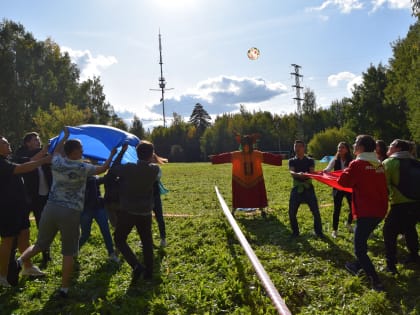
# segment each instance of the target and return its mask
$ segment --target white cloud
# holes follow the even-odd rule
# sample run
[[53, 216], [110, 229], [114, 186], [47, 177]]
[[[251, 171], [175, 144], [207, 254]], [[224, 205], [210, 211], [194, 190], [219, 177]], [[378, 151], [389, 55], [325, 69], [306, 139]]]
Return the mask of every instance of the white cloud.
[[[190, 115], [195, 104], [201, 103], [209, 114], [216, 114], [238, 110], [240, 104], [258, 104], [269, 100], [275, 97], [287, 93], [287, 86], [279, 82], [270, 82], [260, 78], [256, 78], [229, 76], [220, 76], [199, 82], [196, 87], [189, 90], [179, 96], [165, 99], [165, 112], [169, 114], [175, 112], [185, 117]], [[162, 107], [160, 103], [154, 105], [149, 109], [153, 112], [158, 113], [162, 113]]]
[[347, 86], [346, 87], [349, 94], [353, 91], [355, 83], [357, 85], [358, 85], [362, 83], [362, 76], [358, 76], [350, 72], [345, 71], [337, 74], [330, 75], [327, 80], [329, 86], [336, 87], [340, 84], [341, 81], [347, 82]]
[[101, 74], [101, 70], [103, 70], [118, 62], [114, 56], [110, 56], [98, 55], [95, 58], [89, 50], [74, 50], [68, 47], [62, 46], [61, 50], [68, 53], [73, 62], [77, 64], [81, 72], [80, 75], [80, 80], [83, 81], [94, 76], [98, 76]]
[[[320, 6], [307, 8], [307, 11], [323, 11], [330, 7], [337, 7], [341, 13], [350, 13], [354, 10], [359, 10], [364, 8], [367, 1], [355, 0], [324, 0]], [[369, 13], [374, 12], [386, 5], [388, 9], [411, 9], [411, 0], [369, 0], [372, 7]], [[321, 20], [325, 21], [327, 20], [327, 16], [320, 16]]]
[[361, 9], [363, 8], [363, 3], [358, 0], [326, 0], [320, 5], [321, 6], [308, 8], [309, 11], [321, 11], [331, 6], [335, 6], [339, 8], [341, 13], [349, 13], [354, 10]]
[[383, 6], [387, 4], [388, 9], [411, 9], [411, 1], [409, 0], [372, 0], [371, 2], [373, 7], [371, 11], [369, 12], [374, 12], [376, 11]]

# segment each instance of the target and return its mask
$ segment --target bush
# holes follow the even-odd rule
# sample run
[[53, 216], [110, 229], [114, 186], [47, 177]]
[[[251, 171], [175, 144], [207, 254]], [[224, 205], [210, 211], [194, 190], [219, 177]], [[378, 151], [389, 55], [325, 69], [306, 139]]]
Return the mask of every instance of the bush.
[[308, 153], [316, 159], [320, 159], [326, 155], [334, 155], [337, 150], [337, 144], [342, 141], [345, 141], [351, 144], [356, 136], [354, 132], [344, 128], [336, 129], [338, 128], [330, 128], [322, 132], [315, 134], [308, 144], [307, 149]]

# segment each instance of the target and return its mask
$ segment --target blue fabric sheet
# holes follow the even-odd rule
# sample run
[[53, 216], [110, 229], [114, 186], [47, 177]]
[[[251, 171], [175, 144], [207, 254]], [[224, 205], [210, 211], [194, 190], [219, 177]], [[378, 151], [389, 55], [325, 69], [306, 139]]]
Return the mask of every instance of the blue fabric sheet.
[[[136, 163], [137, 161], [136, 147], [140, 141], [138, 137], [132, 134], [114, 127], [102, 125], [88, 124], [73, 127], [69, 126], [69, 139], [78, 139], [82, 142], [83, 148], [83, 157], [91, 159], [101, 163], [105, 161], [108, 158], [111, 151], [114, 147], [118, 147], [118, 152], [120, 151], [123, 144], [128, 142], [128, 148], [124, 155], [122, 162], [124, 164], [129, 162]], [[64, 130], [59, 135], [51, 139], [50, 142], [49, 153], [53, 152], [57, 144], [64, 136]], [[113, 158], [117, 156], [118, 153]]]

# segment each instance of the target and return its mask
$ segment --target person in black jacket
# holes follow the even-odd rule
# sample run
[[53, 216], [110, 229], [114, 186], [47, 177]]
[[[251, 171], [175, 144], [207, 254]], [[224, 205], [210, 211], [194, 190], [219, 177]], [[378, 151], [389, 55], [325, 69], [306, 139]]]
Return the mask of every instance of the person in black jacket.
[[[29, 198], [29, 210], [33, 212], [35, 217], [36, 225], [39, 228], [39, 223], [43, 209], [47, 201], [52, 182], [52, 177], [51, 164], [45, 164], [30, 172], [23, 174], [25, 189]], [[23, 145], [14, 153], [14, 160], [18, 163], [23, 163], [29, 161], [36, 154], [42, 150], [42, 144], [38, 133], [33, 131], [25, 134], [23, 141]], [[42, 252], [42, 262], [40, 266], [44, 269], [51, 258], [49, 249]]]
[[[51, 156], [44, 156], [45, 152], [41, 151], [39, 154], [34, 156], [31, 161], [25, 163], [19, 164], [12, 162], [8, 158], [12, 152], [10, 145], [5, 137], [0, 136], [0, 236], [1, 240], [0, 245], [0, 286], [9, 287], [10, 283], [6, 279], [9, 273], [9, 259], [13, 249], [14, 244], [17, 238], [17, 246], [22, 253], [29, 245], [29, 230], [28, 205], [25, 196], [25, 189], [22, 178], [20, 175], [32, 171], [41, 165], [51, 161]], [[37, 267], [32, 265], [31, 261], [27, 260], [23, 266], [25, 275], [35, 275], [39, 276], [44, 275]], [[20, 270], [16, 269], [17, 273]]]
[[[347, 216], [346, 227], [349, 232], [353, 232], [352, 223], [352, 214], [351, 209], [352, 197], [352, 193], [346, 192], [333, 188], [334, 211], [333, 214], [333, 226], [332, 237], [335, 238], [337, 237], [337, 233], [339, 221], [343, 198], [346, 198], [349, 207], [349, 211]], [[353, 159], [351, 153], [350, 147], [348, 143], [344, 142], [340, 142], [337, 147], [337, 152], [334, 159], [332, 159], [328, 165], [324, 170], [324, 172], [334, 171], [341, 170], [345, 169]]]
[[[153, 255], [152, 224], [152, 210], [154, 206], [153, 186], [158, 179], [158, 175], [160, 170], [159, 166], [151, 163], [153, 158], [154, 148], [153, 144], [147, 141], [142, 141], [136, 148], [138, 159], [137, 163], [129, 163], [122, 165], [115, 165], [108, 171], [113, 175], [119, 177], [119, 192], [120, 208], [117, 214], [117, 219], [115, 233], [114, 237], [116, 246], [132, 269], [132, 281], [135, 282], [144, 274], [144, 279], [151, 279], [153, 271]], [[139, 261], [127, 242], [127, 237], [135, 225], [139, 234], [142, 244], [144, 260], [144, 267]], [[128, 146], [124, 145], [122, 150], [126, 150]]]

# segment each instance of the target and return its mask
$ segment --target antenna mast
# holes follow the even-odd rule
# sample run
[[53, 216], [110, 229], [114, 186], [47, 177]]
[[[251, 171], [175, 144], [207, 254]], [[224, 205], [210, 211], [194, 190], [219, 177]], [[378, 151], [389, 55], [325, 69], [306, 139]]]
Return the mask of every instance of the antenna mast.
[[160, 102], [162, 102], [162, 108], [163, 122], [163, 126], [166, 127], [165, 109], [164, 96], [166, 90], [171, 90], [174, 88], [166, 88], [166, 83], [165, 79], [163, 75], [163, 70], [162, 51], [161, 37], [160, 28], [159, 30], [159, 36], [158, 34], [159, 40], [159, 53], [160, 57], [159, 61], [160, 67], [160, 76], [158, 80], [159, 80], [159, 89], [151, 89], [149, 90], [157, 91], [161, 91], [161, 97]]

